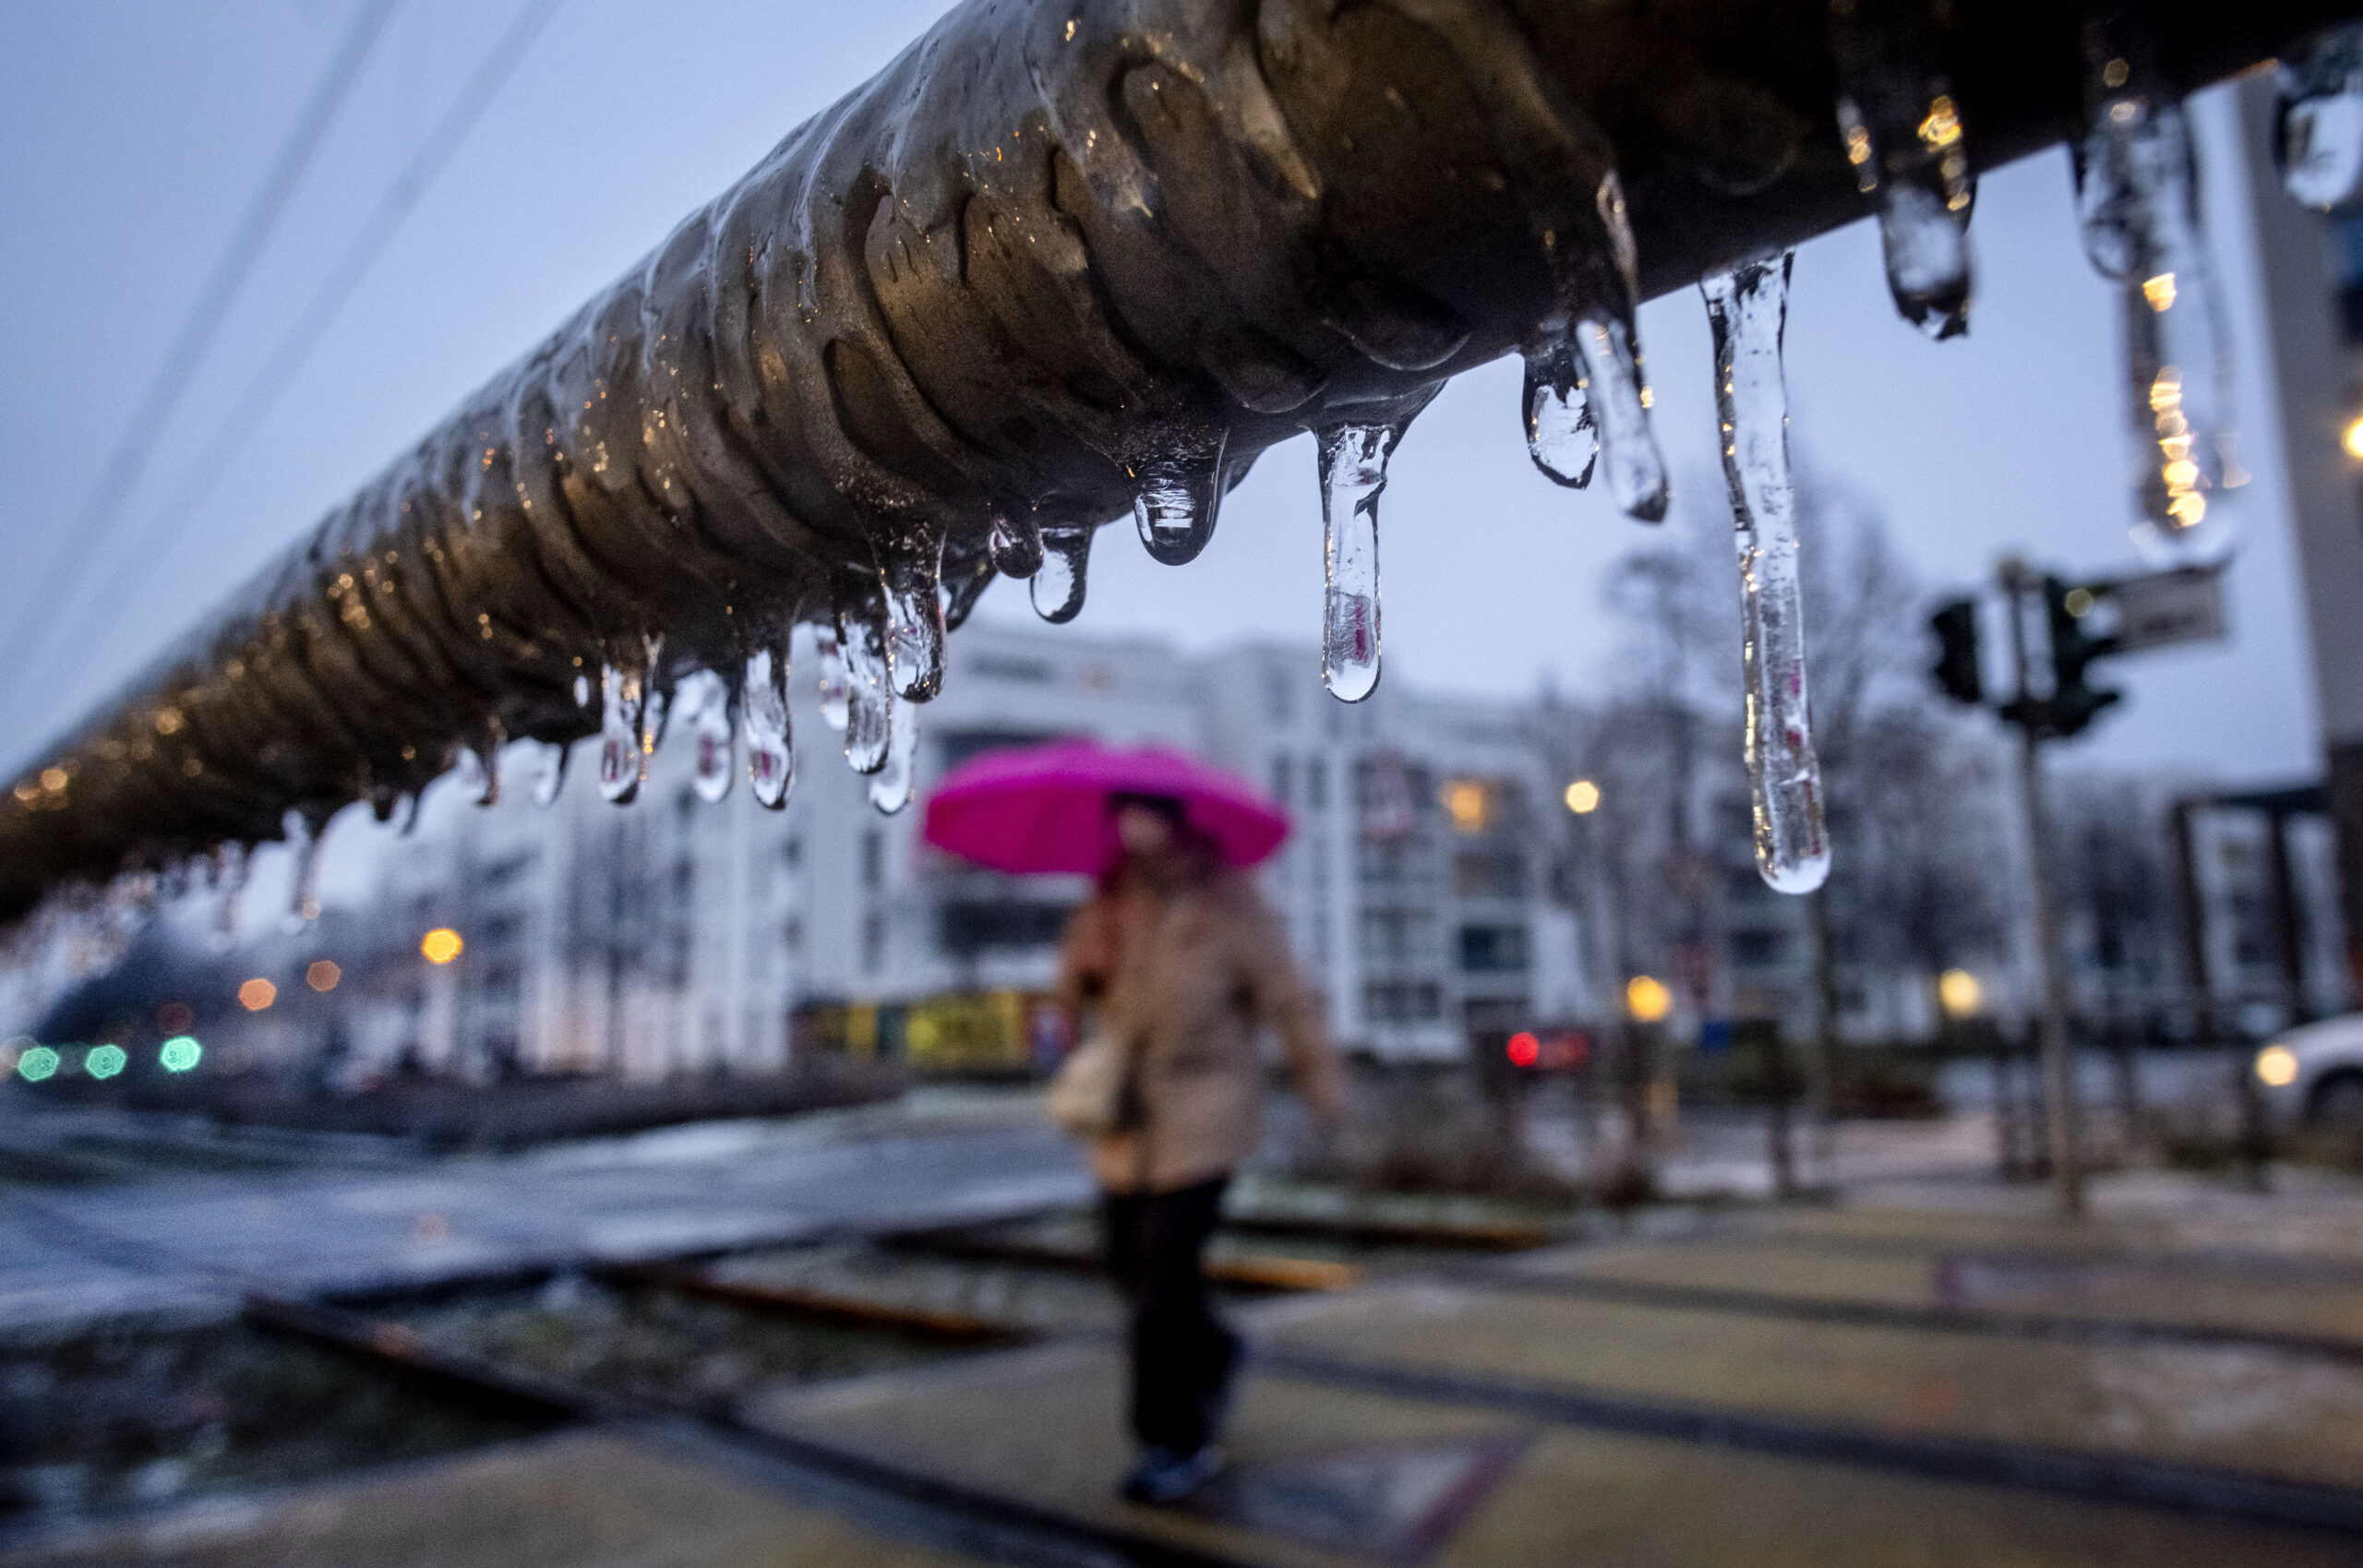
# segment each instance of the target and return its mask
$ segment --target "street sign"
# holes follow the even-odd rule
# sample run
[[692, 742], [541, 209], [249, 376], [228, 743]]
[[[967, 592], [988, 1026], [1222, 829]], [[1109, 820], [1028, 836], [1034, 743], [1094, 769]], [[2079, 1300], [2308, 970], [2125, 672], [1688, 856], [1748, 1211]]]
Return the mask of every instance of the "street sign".
[[2108, 632], [2112, 652], [2123, 653], [2189, 642], [2219, 640], [2226, 635], [2220, 568], [2205, 567], [2158, 572], [2092, 587], [2096, 607], [2102, 604], [2114, 608], [2115, 628]]

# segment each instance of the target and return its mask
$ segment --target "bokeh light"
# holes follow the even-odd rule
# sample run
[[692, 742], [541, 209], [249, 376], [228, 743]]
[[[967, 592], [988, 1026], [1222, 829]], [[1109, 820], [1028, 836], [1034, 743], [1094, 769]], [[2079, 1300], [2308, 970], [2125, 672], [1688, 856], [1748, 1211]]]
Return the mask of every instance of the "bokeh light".
[[1965, 970], [1956, 968], [1945, 971], [1938, 979], [1937, 987], [1940, 1005], [1949, 1016], [1958, 1019], [1974, 1015], [1982, 1002], [1982, 985], [1974, 975]]
[[1625, 988], [1625, 999], [1628, 1011], [1635, 1020], [1647, 1023], [1661, 1022], [1672, 1010], [1673, 994], [1663, 983], [1645, 974], [1630, 979]]
[[238, 1001], [249, 1011], [259, 1011], [270, 1008], [275, 1000], [278, 989], [270, 980], [258, 976], [247, 980], [239, 987], [237, 993]]
[[60, 1067], [62, 1059], [56, 1050], [47, 1046], [35, 1046], [20, 1054], [16, 1070], [27, 1082], [41, 1083], [54, 1076]]
[[2295, 1053], [2285, 1046], [2273, 1045], [2260, 1052], [2255, 1061], [2256, 1076], [2268, 1086], [2277, 1088], [2285, 1087], [2294, 1083], [2299, 1075], [2300, 1064]]
[[438, 965], [448, 964], [458, 957], [465, 946], [459, 933], [450, 928], [438, 928], [426, 933], [421, 942], [421, 952], [429, 963]]
[[183, 1034], [192, 1028], [195, 1021], [194, 1011], [186, 1001], [172, 1000], [164, 1003], [158, 1009], [157, 1021], [160, 1031], [168, 1035]]
[[110, 1079], [121, 1072], [128, 1062], [127, 1055], [121, 1047], [108, 1042], [90, 1047], [84, 1057], [83, 1068], [91, 1077], [102, 1080]]
[[1567, 785], [1564, 796], [1565, 805], [1573, 814], [1585, 815], [1596, 809], [1601, 803], [1601, 793], [1598, 785], [1589, 779], [1577, 779]]
[[194, 1069], [202, 1058], [201, 1043], [192, 1036], [183, 1035], [163, 1041], [159, 1057], [160, 1063], [168, 1072], [184, 1072]]
[[313, 962], [307, 968], [306, 974], [306, 984], [316, 992], [325, 993], [335, 988], [342, 979], [341, 967], [330, 960], [322, 959]]
[[1541, 1056], [1541, 1043], [1537, 1035], [1529, 1032], [1519, 1032], [1510, 1036], [1505, 1047], [1506, 1056], [1513, 1065], [1522, 1068], [1533, 1067]]

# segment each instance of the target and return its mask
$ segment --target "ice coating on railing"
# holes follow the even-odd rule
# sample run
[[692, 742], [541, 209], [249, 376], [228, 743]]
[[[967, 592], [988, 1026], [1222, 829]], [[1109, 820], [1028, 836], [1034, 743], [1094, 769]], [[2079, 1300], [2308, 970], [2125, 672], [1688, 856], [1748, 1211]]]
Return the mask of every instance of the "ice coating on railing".
[[788, 629], [783, 625], [758, 637], [746, 661], [740, 698], [750, 790], [758, 804], [774, 811], [786, 806], [793, 783], [794, 757], [788, 700]]
[[1787, 288], [1793, 257], [1786, 253], [1776, 260], [1754, 262], [1701, 282], [1714, 339], [1716, 386], [1723, 468], [1734, 521], [1742, 602], [1745, 763], [1751, 795], [1754, 849], [1760, 875], [1776, 891], [1793, 894], [1812, 892], [1826, 881], [1830, 863], [1820, 773], [1811, 735], [1793, 489], [1789, 461], [1782, 351]]
[[2143, 41], [2137, 35], [2095, 30], [2092, 53], [2088, 128], [2074, 145], [2078, 209], [2086, 253], [2099, 272], [2121, 284], [2127, 412], [2133, 436], [2134, 487], [2141, 518], [2136, 539], [2170, 557], [2202, 557], [2220, 545], [2223, 532], [2214, 496], [2225, 482], [2225, 377], [2219, 323], [2200, 209], [2196, 157], [2183, 108], [2145, 65]]
[[910, 803], [914, 791], [918, 706], [909, 701], [894, 701], [887, 714], [887, 735], [879, 768], [870, 777], [868, 793], [870, 805], [883, 815], [895, 815]]
[[2277, 99], [2272, 150], [2287, 195], [2304, 205], [2326, 210], [2351, 201], [2363, 187], [2363, 24], [2347, 24], [2322, 34], [2301, 59], [2282, 62], [2276, 76]]
[[698, 797], [709, 803], [720, 802], [729, 794], [735, 776], [733, 700], [729, 685], [722, 676], [711, 670], [695, 670], [680, 678], [674, 696], [679, 720], [692, 747], [692, 786]]
[[1604, 461], [1612, 497], [1627, 514], [1649, 522], [1663, 519], [1669, 495], [1666, 470], [1649, 419], [1649, 395], [1640, 368], [1636, 315], [1638, 295], [1637, 254], [1620, 178], [1612, 167], [1601, 175], [1582, 230], [1546, 229], [1542, 239], [1553, 282], [1553, 310], [1526, 351], [1522, 411], [1530, 458], [1548, 477], [1574, 488], [1588, 485], [1597, 461]]
[[1402, 434], [1402, 422], [1342, 425], [1318, 433], [1317, 445], [1325, 531], [1325, 593], [1322, 646], [1322, 676], [1330, 694], [1349, 702], [1363, 700], [1376, 688], [1380, 676], [1381, 644], [1378, 503], [1386, 483], [1386, 464]]
[[1227, 430], [1175, 443], [1174, 448], [1135, 464], [1134, 518], [1141, 540], [1153, 558], [1165, 565], [1186, 565], [1202, 552], [1214, 533], [1222, 497]]
[[654, 751], [654, 738], [650, 727], [650, 679], [658, 656], [658, 640], [647, 640], [642, 658], [603, 664], [601, 675], [602, 714], [599, 739], [598, 785], [603, 798], [614, 804], [630, 804], [644, 781], [648, 757]]
[[1838, 126], [1860, 191], [1875, 199], [1887, 278], [1895, 305], [1905, 319], [1938, 341], [1966, 332], [1972, 299], [1972, 268], [1967, 233], [1975, 197], [1961, 110], [1941, 64], [1948, 12], [1915, 0], [1831, 0], [1831, 42], [1840, 77]]
[[945, 618], [941, 594], [942, 547], [940, 536], [906, 540], [882, 553], [880, 574], [886, 616], [888, 662], [895, 690], [901, 697], [922, 702], [931, 700], [942, 689]]
[[896, 706], [882, 632], [867, 606], [840, 611], [838, 645], [843, 658], [847, 696], [844, 755], [858, 773], [874, 774], [886, 764], [889, 754], [891, 716]]
[[570, 748], [567, 744], [529, 739], [520, 743], [520, 753], [524, 761], [530, 798], [537, 808], [547, 808], [555, 804], [562, 791]]
[[1051, 624], [1066, 624], [1079, 615], [1085, 604], [1087, 569], [1093, 532], [1089, 526], [1054, 526], [1040, 530], [1043, 557], [1028, 586], [1032, 604], [1039, 616]]
[[848, 724], [851, 687], [839, 633], [834, 625], [820, 625], [813, 628], [818, 663], [819, 712], [823, 724], [833, 731], [844, 732]]

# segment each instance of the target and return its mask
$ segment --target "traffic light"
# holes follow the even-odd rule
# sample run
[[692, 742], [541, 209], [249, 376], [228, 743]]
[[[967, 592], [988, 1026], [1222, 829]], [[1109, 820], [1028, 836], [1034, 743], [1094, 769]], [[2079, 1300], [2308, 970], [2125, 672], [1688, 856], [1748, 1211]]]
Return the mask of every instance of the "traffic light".
[[2093, 688], [2086, 683], [2086, 668], [2092, 660], [2117, 651], [2116, 637], [2088, 635], [2084, 622], [2110, 585], [2071, 585], [2048, 575], [2042, 581], [2054, 674], [2054, 692], [2047, 704], [2047, 731], [2056, 737], [2069, 737], [2084, 730], [2099, 712], [2121, 699], [2121, 691]]
[[1976, 600], [1965, 598], [1946, 603], [1935, 612], [1930, 620], [1938, 640], [1939, 657], [1931, 671], [1943, 693], [1958, 702], [1975, 706], [1984, 700], [1980, 667]]

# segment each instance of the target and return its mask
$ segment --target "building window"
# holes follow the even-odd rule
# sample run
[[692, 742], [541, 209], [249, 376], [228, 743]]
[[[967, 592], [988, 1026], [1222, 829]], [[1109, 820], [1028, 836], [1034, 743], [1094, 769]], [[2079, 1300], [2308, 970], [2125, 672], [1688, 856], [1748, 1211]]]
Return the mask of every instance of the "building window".
[[1525, 856], [1514, 851], [1467, 851], [1455, 856], [1454, 873], [1456, 893], [1462, 898], [1522, 899], [1528, 892], [1528, 869]]
[[1442, 1016], [1442, 988], [1434, 982], [1376, 982], [1364, 987], [1364, 1014], [1370, 1022], [1391, 1023], [1432, 1022]]
[[860, 931], [860, 966], [865, 974], [874, 974], [883, 967], [885, 941], [885, 920], [882, 913], [871, 912], [864, 916]]
[[1275, 757], [1271, 763], [1271, 788], [1274, 798], [1283, 806], [1290, 804], [1292, 793], [1292, 760], [1283, 755]]
[[1305, 804], [1309, 809], [1317, 810], [1325, 809], [1327, 804], [1327, 771], [1325, 760], [1315, 757], [1307, 760], [1305, 771]]
[[884, 879], [884, 847], [882, 832], [871, 828], [863, 834], [859, 853], [859, 869], [860, 884], [864, 889], [876, 890], [882, 887]]
[[965, 956], [990, 950], [1036, 950], [1056, 946], [1061, 940], [1073, 910], [1069, 905], [1008, 899], [948, 900], [938, 910], [939, 944], [949, 953]]
[[1529, 964], [1529, 936], [1526, 927], [1510, 925], [1474, 925], [1462, 927], [1459, 932], [1460, 965], [1464, 972], [1474, 974], [1510, 974], [1526, 972]]

